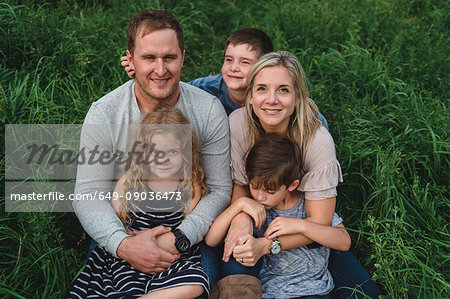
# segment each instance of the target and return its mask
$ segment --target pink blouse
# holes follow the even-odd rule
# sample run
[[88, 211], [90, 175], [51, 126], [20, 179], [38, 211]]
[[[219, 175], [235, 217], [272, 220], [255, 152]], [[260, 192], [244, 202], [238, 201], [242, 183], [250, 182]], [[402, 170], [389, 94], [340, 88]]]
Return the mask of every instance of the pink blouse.
[[[337, 192], [336, 187], [339, 182], [343, 182], [342, 174], [340, 164], [336, 158], [334, 141], [329, 132], [322, 125], [311, 138], [306, 148], [304, 165], [299, 178], [300, 182], [298, 190], [305, 193], [305, 199], [310, 200], [321, 200], [337, 196]], [[250, 141], [248, 135], [248, 130], [245, 117], [245, 108], [236, 109], [229, 117], [231, 139], [231, 164], [232, 178], [234, 183], [245, 187], [249, 184], [245, 169], [245, 164]]]

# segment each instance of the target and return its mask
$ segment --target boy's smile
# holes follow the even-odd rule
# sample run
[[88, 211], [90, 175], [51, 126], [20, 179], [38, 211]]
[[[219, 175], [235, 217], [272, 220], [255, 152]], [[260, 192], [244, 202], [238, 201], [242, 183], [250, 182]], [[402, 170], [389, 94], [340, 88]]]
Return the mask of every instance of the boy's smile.
[[[258, 58], [257, 52], [252, 50], [248, 44], [241, 44], [235, 45], [229, 44], [226, 49], [225, 54], [224, 62], [222, 68], [222, 75], [225, 82], [228, 88], [229, 94], [233, 94], [233, 92], [245, 92], [247, 88], [246, 78], [250, 68], [254, 65]], [[242, 102], [242, 105], [245, 101], [245, 97]]]

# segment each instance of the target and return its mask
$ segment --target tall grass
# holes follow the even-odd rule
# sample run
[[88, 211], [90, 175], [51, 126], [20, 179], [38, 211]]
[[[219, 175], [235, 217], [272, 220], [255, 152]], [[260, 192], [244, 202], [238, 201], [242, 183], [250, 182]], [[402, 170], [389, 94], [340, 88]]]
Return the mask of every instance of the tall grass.
[[[235, 29], [252, 26], [263, 29], [273, 38], [276, 48], [294, 52], [303, 64], [309, 80], [312, 97], [328, 120], [344, 175], [344, 183], [338, 187], [338, 211], [351, 231], [354, 246], [352, 250], [390, 298], [440, 298], [449, 296], [449, 218], [450, 211], [449, 186], [449, 74], [448, 2], [431, 0], [295, 1], [221, 1], [213, 5], [208, 1], [109, 1], [53, 0], [44, 3], [30, 0], [0, 2], [0, 116], [3, 123], [81, 123], [91, 103], [127, 80], [119, 61], [126, 48], [125, 31], [128, 20], [136, 12], [149, 7], [171, 9], [183, 23], [186, 39], [186, 57], [182, 77], [184, 81], [219, 72], [221, 64], [225, 39]], [[2, 199], [0, 219], [0, 294], [4, 297], [29, 298], [63, 298], [83, 265], [88, 242], [74, 214], [54, 213], [5, 213]], [[4, 158], [0, 164], [4, 171]]]

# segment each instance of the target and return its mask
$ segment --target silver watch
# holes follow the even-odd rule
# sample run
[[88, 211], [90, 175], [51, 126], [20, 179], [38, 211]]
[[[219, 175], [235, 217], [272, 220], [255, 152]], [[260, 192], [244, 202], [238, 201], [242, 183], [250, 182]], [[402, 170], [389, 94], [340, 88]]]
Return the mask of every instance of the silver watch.
[[282, 249], [281, 244], [278, 238], [279, 237], [275, 237], [272, 241], [272, 246], [271, 244], [270, 250], [271, 254], [278, 254]]

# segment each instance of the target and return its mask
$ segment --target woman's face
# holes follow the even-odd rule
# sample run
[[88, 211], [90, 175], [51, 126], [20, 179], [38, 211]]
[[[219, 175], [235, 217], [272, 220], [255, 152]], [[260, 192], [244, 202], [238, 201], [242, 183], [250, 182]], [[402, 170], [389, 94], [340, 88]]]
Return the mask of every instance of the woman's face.
[[296, 98], [295, 95], [294, 84], [288, 70], [283, 66], [273, 66], [262, 69], [255, 77], [252, 89], [252, 94], [249, 103], [252, 104], [253, 110], [258, 117], [263, 128], [268, 133], [275, 133], [285, 135], [288, 127], [291, 114], [294, 112]]

